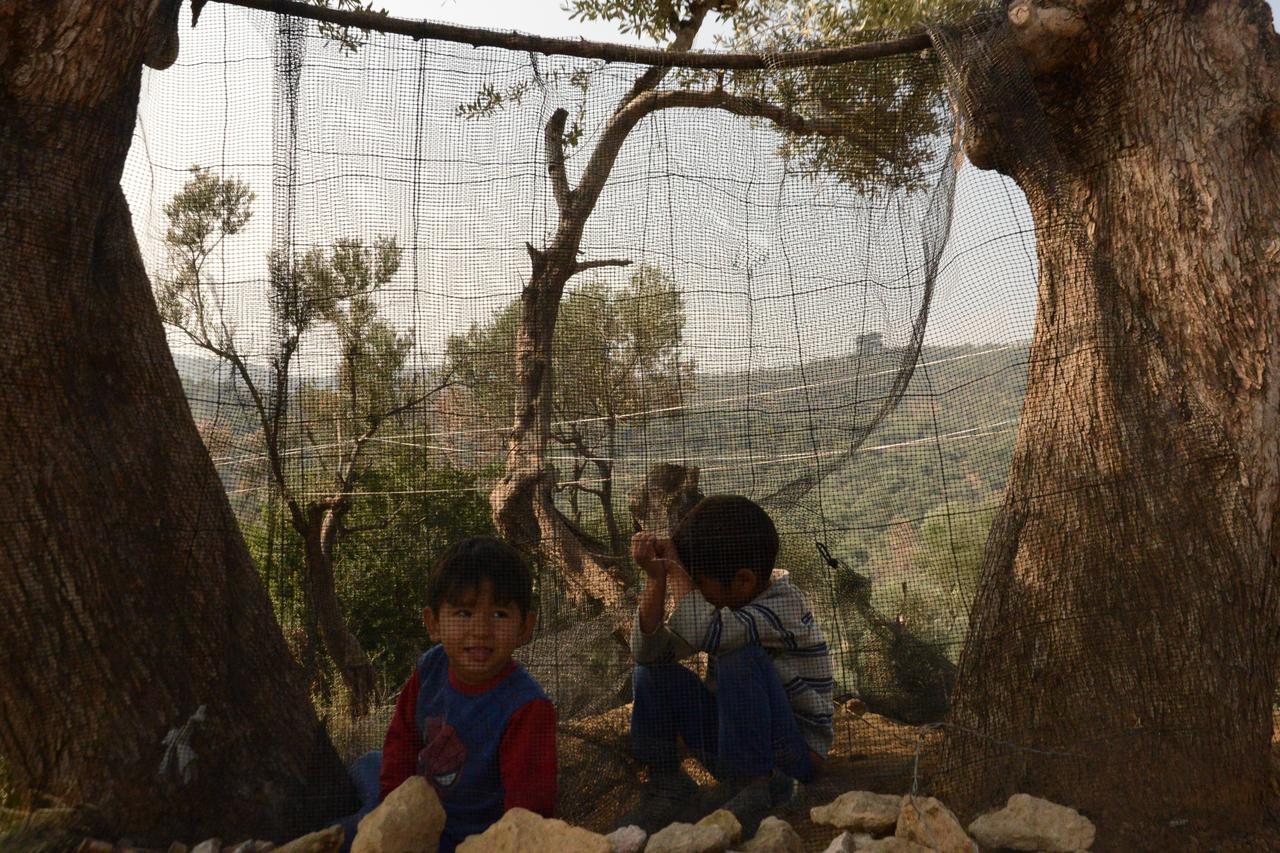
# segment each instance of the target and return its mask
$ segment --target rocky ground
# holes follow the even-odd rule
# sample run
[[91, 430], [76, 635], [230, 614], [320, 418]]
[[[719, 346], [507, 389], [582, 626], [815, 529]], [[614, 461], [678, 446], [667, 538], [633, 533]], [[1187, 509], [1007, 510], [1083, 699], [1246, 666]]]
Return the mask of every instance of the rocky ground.
[[[845, 848], [830, 848], [842, 829], [840, 821], [828, 818], [815, 821], [811, 809], [836, 802], [844, 793], [857, 791], [885, 795], [906, 812], [900, 796], [911, 789], [914, 771], [927, 779], [929, 748], [919, 750], [922, 765], [915, 767], [921, 730], [865, 711], [855, 701], [837, 707], [833, 751], [819, 780], [802, 788], [797, 799], [777, 813], [795, 832], [785, 850], [818, 852], [830, 849], [855, 849], [854, 832], [844, 841]], [[642, 773], [631, 759], [627, 736], [630, 707], [622, 706], [597, 715], [564, 721], [560, 731], [560, 818], [592, 835], [609, 833], [617, 817], [634, 803]], [[1100, 836], [1089, 849], [1096, 851], [1187, 851], [1191, 853], [1280, 853], [1280, 772], [1275, 785], [1275, 810], [1268, 826], [1248, 835], [1225, 834], [1191, 823], [1174, 826], [1136, 826], [1112, 828], [1110, 837]], [[51, 851], [80, 849], [84, 853], [123, 853], [119, 842], [93, 841], [68, 833], [55, 831], [26, 834], [26, 844], [19, 836], [0, 832], [0, 849]], [[375, 743], [377, 725], [369, 725], [344, 746], [356, 753]], [[325, 850], [331, 839], [316, 837], [295, 848], [296, 853]], [[698, 782], [709, 785], [712, 780], [692, 759], [685, 766]], [[885, 841], [888, 846], [867, 848], [863, 837], [861, 850], [908, 850], [895, 841]], [[1280, 713], [1272, 751], [1280, 771]], [[237, 845], [227, 844], [221, 853], [233, 850]], [[219, 853], [208, 845], [201, 853]], [[257, 847], [243, 847], [238, 853], [248, 853]], [[526, 831], [543, 831], [531, 825]], [[187, 849], [175, 843], [174, 850]]]

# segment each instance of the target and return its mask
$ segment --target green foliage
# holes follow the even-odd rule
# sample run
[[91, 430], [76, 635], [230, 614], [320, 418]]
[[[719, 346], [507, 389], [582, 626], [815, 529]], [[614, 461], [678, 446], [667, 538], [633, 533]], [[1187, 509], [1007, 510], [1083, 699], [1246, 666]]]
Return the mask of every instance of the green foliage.
[[421, 618], [429, 569], [449, 545], [464, 537], [494, 534], [487, 497], [477, 488], [478, 474], [414, 454], [398, 459], [387, 459], [368, 474], [362, 483], [369, 491], [353, 509], [349, 522], [352, 529], [372, 529], [346, 541], [339, 552], [341, 593], [354, 632], [390, 685], [398, 685], [430, 641]]
[[[602, 20], [615, 22], [623, 34], [634, 34], [656, 42], [662, 42], [677, 24], [680, 18], [688, 13], [688, 3], [669, 0], [571, 0], [564, 6], [570, 13], [571, 20], [597, 21]], [[712, 4], [712, 8], [730, 9], [734, 5], [731, 1]]]
[[[335, 552], [335, 571], [339, 595], [352, 630], [375, 664], [384, 694], [397, 689], [419, 654], [431, 644], [421, 620], [428, 571], [447, 547], [463, 537], [493, 533], [487, 498], [478, 487], [479, 473], [461, 469], [416, 452], [380, 457], [361, 480], [365, 492], [357, 498], [344, 524], [347, 530]], [[301, 538], [280, 517], [280, 507], [269, 505], [254, 519], [242, 521], [254, 560], [295, 653], [302, 654], [314, 640], [302, 579], [304, 568]], [[324, 672], [321, 679], [332, 684], [334, 675]], [[304, 661], [312, 667], [324, 664]]]
[[528, 80], [519, 82], [501, 90], [489, 83], [484, 84], [471, 102], [459, 105], [455, 108], [455, 115], [465, 119], [472, 119], [488, 116], [500, 110], [507, 104], [519, 106], [532, 84]]
[[[341, 53], [354, 55], [367, 40], [369, 30], [359, 29], [358, 34], [353, 28], [322, 21], [318, 25], [318, 30], [323, 37], [337, 45]], [[309, 0], [312, 4], [325, 8], [336, 8], [348, 11], [365, 12], [374, 12], [383, 16], [389, 15], [385, 8], [375, 10], [373, 2], [362, 3], [361, 0]]]
[[[694, 365], [679, 352], [686, 320], [683, 299], [673, 278], [657, 268], [642, 265], [616, 292], [598, 281], [587, 282], [562, 297], [553, 343], [553, 404], [555, 417], [550, 438], [569, 449], [577, 461], [569, 489], [572, 500], [578, 491], [592, 492], [599, 498], [606, 528], [611, 512], [610, 482], [620, 426], [634, 429], [653, 417], [674, 416]], [[452, 336], [447, 345], [446, 366], [460, 384], [468, 389], [477, 405], [498, 420], [511, 417], [517, 388], [515, 350], [521, 307], [518, 299], [499, 311], [488, 324], [472, 326], [465, 334]], [[597, 468], [598, 487], [582, 483], [581, 474], [588, 461]]]
[[277, 320], [287, 331], [285, 346], [294, 347], [301, 336], [315, 325], [324, 324], [337, 334], [340, 355], [335, 394], [312, 395], [312, 402], [320, 405], [317, 411], [338, 410], [359, 417], [375, 416], [398, 405], [404, 396], [400, 375], [413, 344], [411, 336], [399, 334], [379, 316], [375, 295], [399, 270], [401, 251], [395, 238], [377, 238], [370, 247], [357, 238], [341, 238], [325, 250], [316, 248], [290, 258], [275, 252], [270, 259], [270, 306]]
[[[909, 55], [819, 68], [798, 68], [779, 72], [735, 74], [729, 84], [734, 90], [770, 100], [805, 114], [833, 118], [845, 129], [841, 136], [788, 135], [780, 151], [799, 171], [830, 175], [860, 191], [868, 193], [888, 188], [919, 189], [925, 180], [927, 167], [936, 159], [940, 136], [948, 131], [948, 110], [940, 70], [933, 59]], [[855, 44], [916, 27], [927, 21], [961, 17], [989, 4], [973, 0], [834, 0], [755, 0], [738, 4], [730, 19], [732, 48], [779, 52]]]
[[[920, 189], [926, 178], [926, 167], [936, 159], [940, 134], [946, 133], [947, 106], [940, 72], [933, 60], [913, 55], [817, 68], [738, 72], [682, 71], [677, 84], [690, 89], [718, 89], [778, 106], [809, 118], [835, 121], [843, 130], [837, 135], [788, 133], [779, 151], [799, 171], [814, 175], [828, 174], [864, 193], [888, 189]], [[962, 18], [991, 5], [985, 0], [729, 0], [708, 3], [698, 0], [570, 0], [567, 7], [574, 19], [614, 21], [624, 31], [660, 42], [673, 37], [680, 21], [689, 19], [695, 6], [709, 9], [729, 25], [732, 35], [720, 40], [726, 48], [776, 53], [854, 44], [920, 26], [927, 21]]]
[[[642, 422], [649, 410], [674, 405], [692, 373], [693, 362], [681, 359], [679, 349], [686, 321], [682, 298], [674, 279], [655, 267], [642, 266], [630, 278], [626, 286], [616, 292], [593, 280], [567, 293], [562, 300], [553, 343], [554, 403], [557, 419], [564, 422], [598, 418], [593, 423], [561, 424], [556, 427], [567, 444], [572, 440], [567, 430], [577, 428], [590, 445], [599, 440], [609, 419], [624, 418]], [[521, 309], [518, 299], [499, 311], [488, 324], [473, 325], [466, 333], [450, 337], [445, 360], [455, 376], [488, 411], [507, 417], [513, 404], [516, 382], [515, 344]]]
[[163, 209], [169, 223], [165, 238], [172, 270], [172, 276], [156, 278], [156, 295], [159, 311], [163, 320], [188, 330], [189, 335], [201, 337], [215, 346], [225, 346], [230, 333], [221, 317], [218, 304], [207, 290], [204, 268], [210, 257], [227, 238], [240, 232], [252, 217], [252, 204], [256, 196], [241, 180], [216, 177], [209, 169], [196, 165], [188, 170], [193, 176]]
[[292, 360], [306, 334], [325, 328], [338, 337], [340, 358], [335, 392], [310, 389], [309, 401], [319, 416], [373, 419], [401, 404], [405, 394], [401, 375], [413, 342], [380, 318], [376, 295], [398, 272], [402, 253], [395, 237], [378, 237], [368, 246], [360, 238], [340, 238], [327, 247], [315, 247], [296, 255], [275, 251], [268, 256], [268, 308], [278, 333], [269, 377], [254, 372], [246, 362], [235, 335], [235, 318], [228, 316], [223, 284], [205, 272], [209, 259], [225, 240], [240, 232], [251, 218], [255, 196], [240, 179], [215, 177], [207, 168], [192, 166], [192, 177], [164, 208], [169, 224], [165, 239], [169, 254], [171, 274], [157, 277], [156, 293], [162, 319], [184, 332], [197, 345], [233, 366], [255, 400], [264, 442], [281, 442], [285, 437], [280, 423], [287, 413]]
[[[615, 294], [598, 282], [590, 282], [572, 291], [562, 301], [554, 339], [557, 415], [564, 420], [594, 419], [572, 426], [587, 434], [588, 446], [600, 441], [609, 421], [624, 417], [643, 424], [652, 410], [670, 407], [679, 403], [682, 383], [688, 382], [694, 365], [681, 357], [680, 348], [686, 320], [682, 298], [674, 279], [656, 267], [642, 266], [631, 276], [626, 286]], [[561, 427], [562, 440], [571, 441], [566, 425]]]

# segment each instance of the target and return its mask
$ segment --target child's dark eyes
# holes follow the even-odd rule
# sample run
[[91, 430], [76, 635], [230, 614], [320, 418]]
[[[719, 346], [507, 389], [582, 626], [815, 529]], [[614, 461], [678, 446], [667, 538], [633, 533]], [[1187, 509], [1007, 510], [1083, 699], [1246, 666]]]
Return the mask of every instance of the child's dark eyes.
[[[509, 610], [494, 610], [492, 616], [496, 619], [508, 619], [513, 618], [513, 612]], [[453, 611], [453, 615], [458, 618], [469, 618], [475, 615], [473, 611], [466, 609], [458, 609]]]

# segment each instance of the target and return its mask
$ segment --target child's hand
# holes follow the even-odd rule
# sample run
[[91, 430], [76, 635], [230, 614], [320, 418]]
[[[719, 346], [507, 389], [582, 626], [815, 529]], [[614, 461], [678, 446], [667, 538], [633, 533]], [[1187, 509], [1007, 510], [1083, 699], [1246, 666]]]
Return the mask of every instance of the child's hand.
[[677, 602], [694, 589], [695, 585], [687, 571], [677, 558], [669, 564], [667, 576], [668, 588]]
[[669, 539], [661, 538], [654, 533], [642, 531], [633, 535], [631, 542], [631, 553], [633, 559], [650, 580], [665, 580], [671, 567], [680, 568], [679, 560], [674, 547]]

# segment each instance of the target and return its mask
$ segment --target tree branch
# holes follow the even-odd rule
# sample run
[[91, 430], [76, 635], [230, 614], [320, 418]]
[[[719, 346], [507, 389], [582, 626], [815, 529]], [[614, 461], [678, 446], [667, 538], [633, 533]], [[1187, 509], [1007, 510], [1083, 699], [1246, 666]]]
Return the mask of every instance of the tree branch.
[[576, 263], [574, 269], [574, 274], [590, 269], [604, 267], [625, 267], [631, 265], [632, 261], [628, 259], [600, 259], [602, 260], [584, 261]]
[[926, 32], [915, 32], [899, 38], [844, 47], [826, 48], [777, 54], [759, 53], [722, 53], [637, 47], [576, 39], [543, 37], [519, 33], [389, 17], [372, 12], [350, 11], [313, 6], [298, 0], [218, 0], [223, 3], [368, 30], [466, 44], [476, 47], [497, 47], [516, 51], [568, 56], [612, 62], [627, 62], [667, 68], [682, 67], [712, 69], [750, 70], [827, 66], [904, 54], [931, 49], [931, 40]]
[[716, 108], [741, 116], [765, 118], [784, 129], [797, 134], [837, 137], [849, 134], [850, 125], [828, 118], [810, 118], [791, 109], [757, 98], [732, 94], [724, 91], [669, 90], [642, 94], [620, 108], [608, 122], [588, 163], [574, 195], [574, 205], [583, 222], [594, 207], [620, 150], [630, 132], [642, 118], [660, 109], [683, 107], [694, 108]]
[[[694, 2], [691, 7], [689, 19], [677, 22], [673, 28], [675, 36], [664, 51], [670, 54], [687, 52], [692, 45], [709, 9], [710, 4], [706, 2]], [[620, 107], [626, 105], [640, 95], [655, 88], [670, 70], [671, 66], [652, 64], [633, 84], [628, 93], [621, 102]]]
[[573, 192], [568, 185], [565, 169], [564, 133], [568, 112], [563, 108], [558, 108], [549, 119], [544, 130], [544, 139], [548, 161], [548, 172], [558, 210], [562, 213], [570, 208], [573, 198]]
[[452, 374], [449, 374], [433, 389], [385, 412], [368, 417], [369, 425], [365, 431], [353, 441], [351, 452], [339, 472], [337, 491], [330, 500], [334, 502], [350, 498], [359, 477], [356, 473], [360, 454], [364, 445], [374, 436], [384, 421], [413, 408], [425, 401], [435, 394], [451, 385]]
[[671, 108], [710, 108], [719, 109], [739, 116], [764, 118], [783, 129], [796, 134], [835, 137], [846, 136], [849, 131], [849, 124], [825, 116], [811, 118], [789, 108], [758, 98], [733, 94], [720, 90], [707, 91], [685, 90], [675, 90], [649, 94], [638, 100], [635, 106], [648, 112]]

